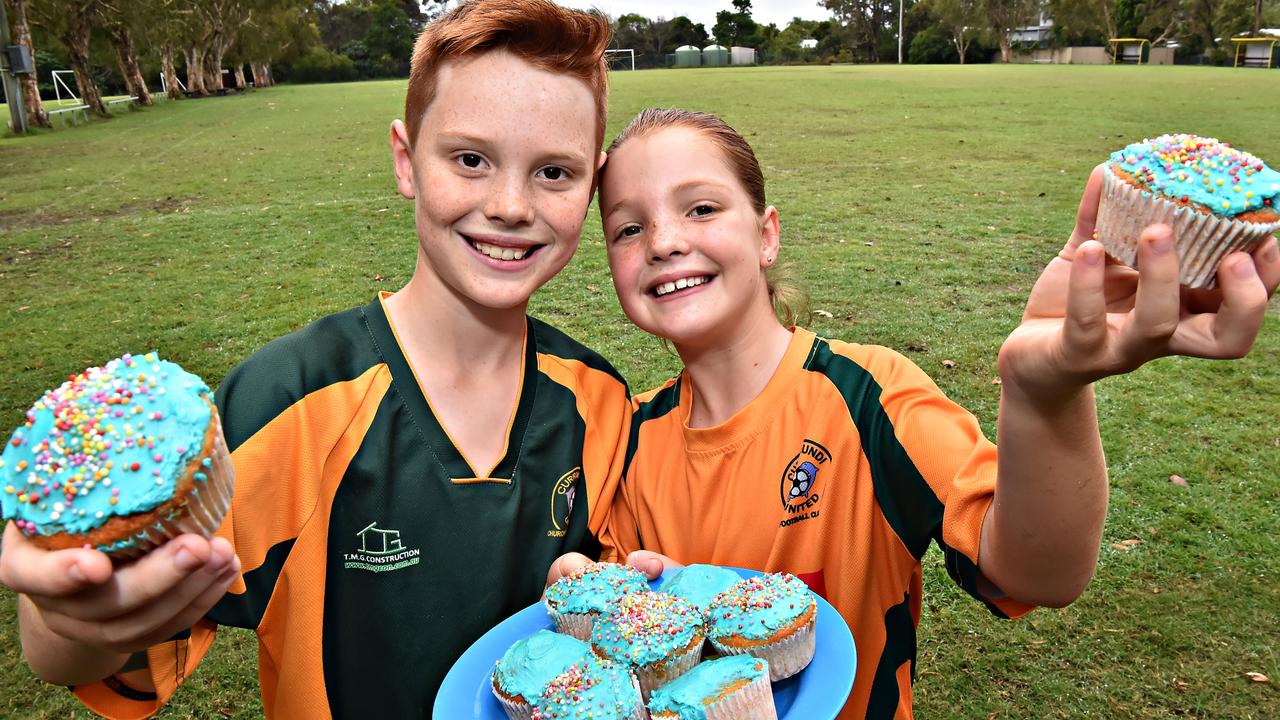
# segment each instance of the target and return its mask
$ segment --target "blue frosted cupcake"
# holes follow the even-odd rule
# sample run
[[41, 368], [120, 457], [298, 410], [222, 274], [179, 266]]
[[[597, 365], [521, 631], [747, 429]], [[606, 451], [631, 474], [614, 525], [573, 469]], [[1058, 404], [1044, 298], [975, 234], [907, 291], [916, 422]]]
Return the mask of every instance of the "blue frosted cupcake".
[[635, 673], [643, 696], [646, 700], [654, 689], [678, 677], [698, 663], [705, 637], [701, 613], [683, 599], [663, 593], [646, 592], [628, 594], [613, 602], [606, 613], [597, 620], [591, 636], [591, 643], [597, 654], [626, 666]]
[[707, 614], [707, 632], [710, 642], [721, 655], [747, 654], [768, 661], [771, 679], [777, 681], [798, 673], [811, 663], [815, 650], [816, 599], [805, 583], [790, 573], [770, 573], [742, 580], [716, 597]]
[[540, 629], [534, 634], [513, 644], [496, 664], [492, 675], [492, 690], [511, 720], [531, 720], [533, 713], [533, 703], [552, 679], [573, 665], [591, 657], [591, 648], [587, 643], [567, 635]]
[[1217, 266], [1230, 252], [1250, 252], [1280, 227], [1280, 174], [1256, 157], [1215, 139], [1186, 134], [1169, 134], [1129, 145], [1112, 154], [1105, 168], [1095, 235], [1111, 256], [1129, 266], [1136, 267], [1139, 235], [1150, 224], [1163, 223], [1172, 227], [1182, 284], [1198, 288], [1215, 287]]
[[591, 563], [558, 580], [545, 592], [544, 604], [558, 631], [585, 641], [589, 640], [594, 622], [606, 609], [610, 603], [625, 594], [639, 592], [649, 592], [649, 585], [644, 575], [634, 568], [616, 563]]
[[677, 679], [657, 689], [649, 700], [648, 706], [652, 720], [776, 720], [777, 716], [772, 694], [767, 661], [747, 655], [736, 655], [703, 662]]
[[624, 666], [591, 655], [587, 660], [574, 664], [550, 681], [535, 704], [532, 720], [647, 720], [647, 713], [635, 678]]
[[208, 537], [217, 530], [230, 504], [234, 473], [209, 388], [200, 378], [150, 353], [124, 356], [72, 376], [59, 387], [46, 393], [27, 411], [24, 424], [13, 433], [0, 456], [0, 512], [36, 544], [50, 550], [93, 546], [116, 559], [137, 558], [179, 534], [190, 532]]
[[687, 601], [701, 612], [705, 613], [713, 599], [721, 592], [736, 584], [741, 578], [736, 572], [716, 566], [703, 564], [693, 564], [682, 569], [662, 585], [659, 591], [679, 597]]

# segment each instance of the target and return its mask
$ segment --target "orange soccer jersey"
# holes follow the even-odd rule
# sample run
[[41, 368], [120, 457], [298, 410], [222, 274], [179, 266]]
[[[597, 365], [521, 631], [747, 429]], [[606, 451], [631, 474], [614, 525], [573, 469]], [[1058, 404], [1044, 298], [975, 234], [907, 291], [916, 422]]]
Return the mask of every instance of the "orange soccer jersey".
[[634, 399], [631, 456], [621, 492], [609, 518], [611, 540], [622, 553], [641, 548], [662, 552], [684, 563], [707, 563], [795, 573], [839, 610], [854, 634], [858, 660], [853, 692], [840, 717], [910, 718], [915, 656], [915, 630], [921, 610], [921, 559], [932, 540], [943, 548], [951, 577], [1001, 617], [1025, 613], [1029, 607], [1006, 598], [979, 574], [977, 562], [982, 521], [995, 491], [996, 451], [970, 413], [948, 400], [927, 375], [905, 357], [887, 348], [828, 341], [798, 327], [781, 364], [762, 393], [727, 422], [712, 428], [688, 428], [691, 394], [686, 374]]

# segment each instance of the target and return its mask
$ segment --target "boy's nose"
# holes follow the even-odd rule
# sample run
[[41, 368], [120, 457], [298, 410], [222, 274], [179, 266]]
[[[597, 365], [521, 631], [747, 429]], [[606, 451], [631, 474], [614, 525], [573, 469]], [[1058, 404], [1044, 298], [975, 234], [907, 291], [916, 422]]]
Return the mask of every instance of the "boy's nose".
[[506, 178], [495, 184], [486, 204], [485, 213], [490, 219], [510, 226], [525, 225], [533, 221], [533, 206], [528, 183], [518, 178]]

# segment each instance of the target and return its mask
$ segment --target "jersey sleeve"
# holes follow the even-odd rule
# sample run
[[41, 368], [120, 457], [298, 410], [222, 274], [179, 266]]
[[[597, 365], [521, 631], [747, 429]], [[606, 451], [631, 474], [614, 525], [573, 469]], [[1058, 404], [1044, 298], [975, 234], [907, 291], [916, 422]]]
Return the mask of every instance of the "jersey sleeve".
[[607, 512], [605, 526], [600, 535], [602, 550], [600, 560], [612, 562], [624, 562], [629, 553], [642, 548], [638, 526], [630, 496], [627, 475], [631, 459], [636, 451], [641, 418], [637, 411], [639, 407], [639, 399], [632, 399], [630, 407], [629, 419], [625, 444], [626, 456], [618, 486]]
[[[943, 550], [947, 572], [959, 586], [999, 617], [1017, 617], [1034, 607], [1012, 599], [982, 575], [978, 567], [982, 526], [996, 490], [997, 448], [984, 435], [975, 416], [948, 398], [925, 372], [905, 357], [888, 349], [846, 345], [846, 351], [871, 374], [888, 425], [867, 450], [869, 456], [905, 453], [905, 462], [897, 463], [898, 475], [891, 483], [900, 489], [889, 493], [880, 489], [890, 483], [878, 483], [877, 496], [889, 515], [912, 519], [899, 522], [901, 527], [909, 528], [903, 541], [919, 558], [931, 539]], [[914, 498], [903, 499], [901, 487], [914, 487]]]

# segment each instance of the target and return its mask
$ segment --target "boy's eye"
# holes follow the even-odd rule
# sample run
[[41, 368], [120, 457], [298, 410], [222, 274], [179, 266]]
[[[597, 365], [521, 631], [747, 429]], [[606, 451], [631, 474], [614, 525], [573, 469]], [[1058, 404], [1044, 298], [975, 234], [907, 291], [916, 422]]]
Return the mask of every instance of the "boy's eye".
[[457, 161], [465, 167], [472, 169], [478, 169], [483, 163], [483, 158], [479, 155], [475, 153], [464, 153], [458, 156]]
[[567, 171], [563, 168], [555, 166], [549, 166], [541, 169], [539, 172], [545, 179], [553, 181], [561, 180], [567, 178]]
[[621, 239], [635, 236], [641, 232], [641, 226], [633, 224], [622, 227], [616, 233], [616, 239]]
[[715, 212], [715, 208], [709, 205], [703, 204], [697, 206], [690, 211], [690, 215], [697, 217], [706, 216]]

